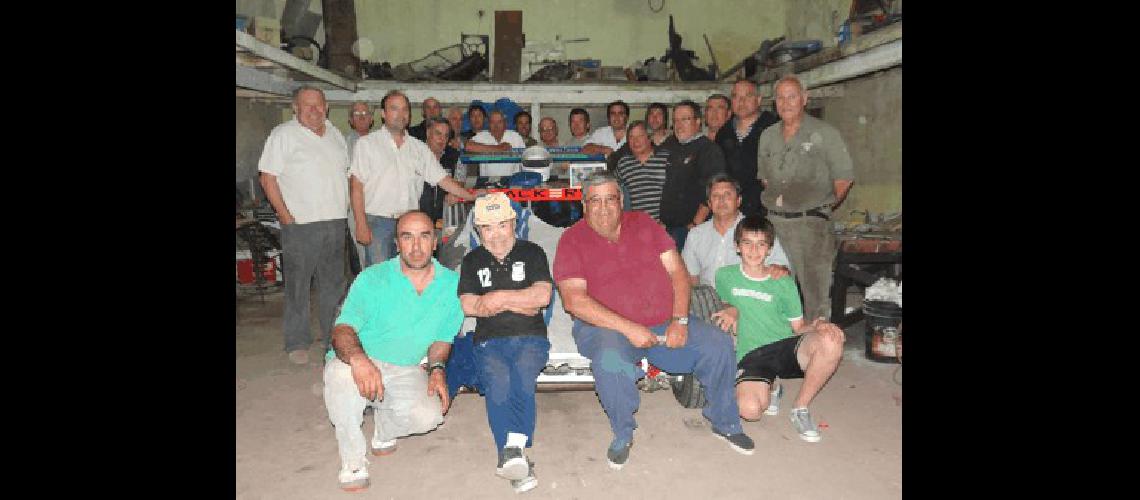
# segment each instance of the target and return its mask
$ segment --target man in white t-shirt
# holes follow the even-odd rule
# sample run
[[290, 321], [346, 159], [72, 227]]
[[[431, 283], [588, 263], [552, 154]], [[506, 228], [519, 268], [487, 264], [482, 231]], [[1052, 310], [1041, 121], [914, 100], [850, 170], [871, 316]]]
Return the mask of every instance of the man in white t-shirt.
[[582, 153], [609, 155], [626, 143], [626, 127], [629, 115], [629, 106], [619, 99], [607, 105], [607, 118], [610, 126], [598, 128], [591, 135], [582, 149]]
[[349, 169], [351, 176], [351, 197], [358, 241], [365, 246], [366, 262], [368, 266], [387, 260], [395, 256], [395, 230], [397, 217], [407, 212], [418, 209], [424, 182], [435, 185], [464, 200], [474, 200], [476, 195], [470, 193], [444, 171], [438, 160], [425, 143], [405, 132], [410, 118], [410, 106], [407, 97], [400, 91], [394, 90], [387, 93], [381, 102], [384, 126], [360, 139], [355, 147]]
[[345, 181], [349, 155], [345, 138], [327, 119], [328, 105], [321, 89], [303, 86], [294, 91], [292, 105], [294, 118], [275, 127], [269, 134], [258, 164], [261, 184], [281, 223], [285, 304], [283, 316], [284, 345], [290, 360], [297, 364], [307, 364], [312, 339], [310, 333], [310, 284], [315, 275], [318, 288], [318, 315], [321, 349], [327, 350], [338, 303], [345, 292], [345, 248], [344, 239], [348, 199], [348, 185]]
[[[489, 116], [489, 130], [485, 130], [478, 133], [469, 140], [465, 146], [465, 152], [483, 153], [488, 152], [508, 152], [512, 149], [526, 147], [524, 138], [515, 131], [506, 129], [506, 120], [504, 114], [499, 109], [493, 109]], [[482, 163], [480, 167], [479, 176], [508, 176], [520, 170], [521, 163]]]

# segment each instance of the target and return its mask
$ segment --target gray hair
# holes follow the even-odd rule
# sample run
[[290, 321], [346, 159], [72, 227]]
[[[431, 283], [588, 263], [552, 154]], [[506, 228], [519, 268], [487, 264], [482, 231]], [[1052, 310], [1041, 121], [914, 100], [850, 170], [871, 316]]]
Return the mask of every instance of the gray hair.
[[735, 189], [737, 195], [740, 196], [742, 192], [742, 188], [740, 184], [736, 179], [725, 173], [721, 172], [711, 176], [706, 185], [706, 199], [711, 198], [711, 190], [715, 184], [723, 182], [731, 183]]
[[321, 96], [323, 100], [327, 100], [324, 93], [322, 89], [316, 87], [311, 85], [305, 84], [293, 90], [292, 95], [292, 101], [295, 105], [299, 96], [302, 92], [307, 91], [314, 91], [318, 92]]
[[443, 124], [448, 126], [450, 131], [450, 122], [441, 116], [436, 116], [434, 117], [430, 117], [425, 119], [427, 127], [428, 128], [438, 124]]
[[790, 73], [778, 79], [772, 87], [774, 95], [776, 89], [780, 84], [785, 83], [794, 83], [798, 88], [801, 94], [803, 94], [806, 98], [806, 89], [798, 77], [794, 74]]
[[582, 181], [582, 185], [583, 201], [587, 198], [586, 193], [589, 188], [609, 183], [620, 184], [617, 178], [610, 172], [603, 170], [597, 170], [587, 175]]

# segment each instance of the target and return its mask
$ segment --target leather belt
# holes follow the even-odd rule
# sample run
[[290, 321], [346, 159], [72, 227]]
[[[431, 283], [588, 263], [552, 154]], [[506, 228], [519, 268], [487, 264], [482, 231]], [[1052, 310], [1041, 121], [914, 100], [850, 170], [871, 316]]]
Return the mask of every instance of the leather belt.
[[798, 218], [806, 216], [813, 216], [828, 220], [829, 220], [829, 215], [822, 211], [829, 208], [828, 204], [823, 206], [811, 209], [801, 212], [783, 212], [772, 210], [768, 210], [769, 214], [787, 218]]

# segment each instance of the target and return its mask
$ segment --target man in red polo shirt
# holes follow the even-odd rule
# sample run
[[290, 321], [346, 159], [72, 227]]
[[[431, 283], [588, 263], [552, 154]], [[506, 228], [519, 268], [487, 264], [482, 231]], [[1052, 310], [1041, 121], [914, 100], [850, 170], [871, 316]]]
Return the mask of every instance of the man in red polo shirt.
[[643, 357], [669, 373], [693, 373], [706, 387], [709, 403], [702, 413], [711, 422], [713, 435], [727, 441], [736, 451], [748, 455], [753, 454], [754, 442], [743, 432], [734, 393], [735, 357], [731, 338], [721, 330], [689, 314], [690, 283], [688, 273], [672, 239], [659, 224], [643, 212], [622, 212], [622, 192], [615, 177], [606, 172], [595, 172], [583, 182], [584, 218], [561, 235], [552, 272], [566, 310], [575, 317], [572, 333], [580, 353], [590, 359], [597, 393], [615, 434], [606, 455], [611, 467], [619, 470], [627, 461], [636, 423], [632, 414], [639, 408], [640, 396], [634, 382], [646, 374], [635, 364]]

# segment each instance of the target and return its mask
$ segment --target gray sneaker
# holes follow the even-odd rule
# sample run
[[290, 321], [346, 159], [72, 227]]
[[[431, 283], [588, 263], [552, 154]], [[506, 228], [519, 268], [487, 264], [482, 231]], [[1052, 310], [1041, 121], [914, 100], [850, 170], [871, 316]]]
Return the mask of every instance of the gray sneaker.
[[528, 462], [523, 452], [522, 448], [513, 446], [505, 446], [500, 454], [500, 460], [496, 470], [496, 474], [501, 477], [512, 480], [522, 480], [526, 478], [529, 472], [529, 467]]
[[775, 388], [770, 393], [770, 400], [769, 405], [763, 414], [771, 416], [778, 415], [779, 404], [783, 394], [782, 384], [777, 384]]
[[630, 450], [632, 446], [632, 442], [623, 440], [616, 437], [611, 443], [607, 451], [607, 459], [610, 467], [615, 470], [620, 470], [628, 460]]
[[538, 483], [534, 471], [533, 464], [530, 464], [526, 477], [516, 480], [511, 480], [510, 482], [512, 487], [516, 493], [523, 493], [535, 488]]
[[819, 442], [821, 438], [818, 428], [813, 421], [807, 408], [793, 408], [790, 414], [790, 418], [801, 439], [810, 442]]
[[744, 433], [728, 434], [720, 432], [714, 428], [712, 431], [715, 436], [727, 442], [736, 452], [746, 455], [752, 455], [754, 452], [754, 443], [752, 439]]

